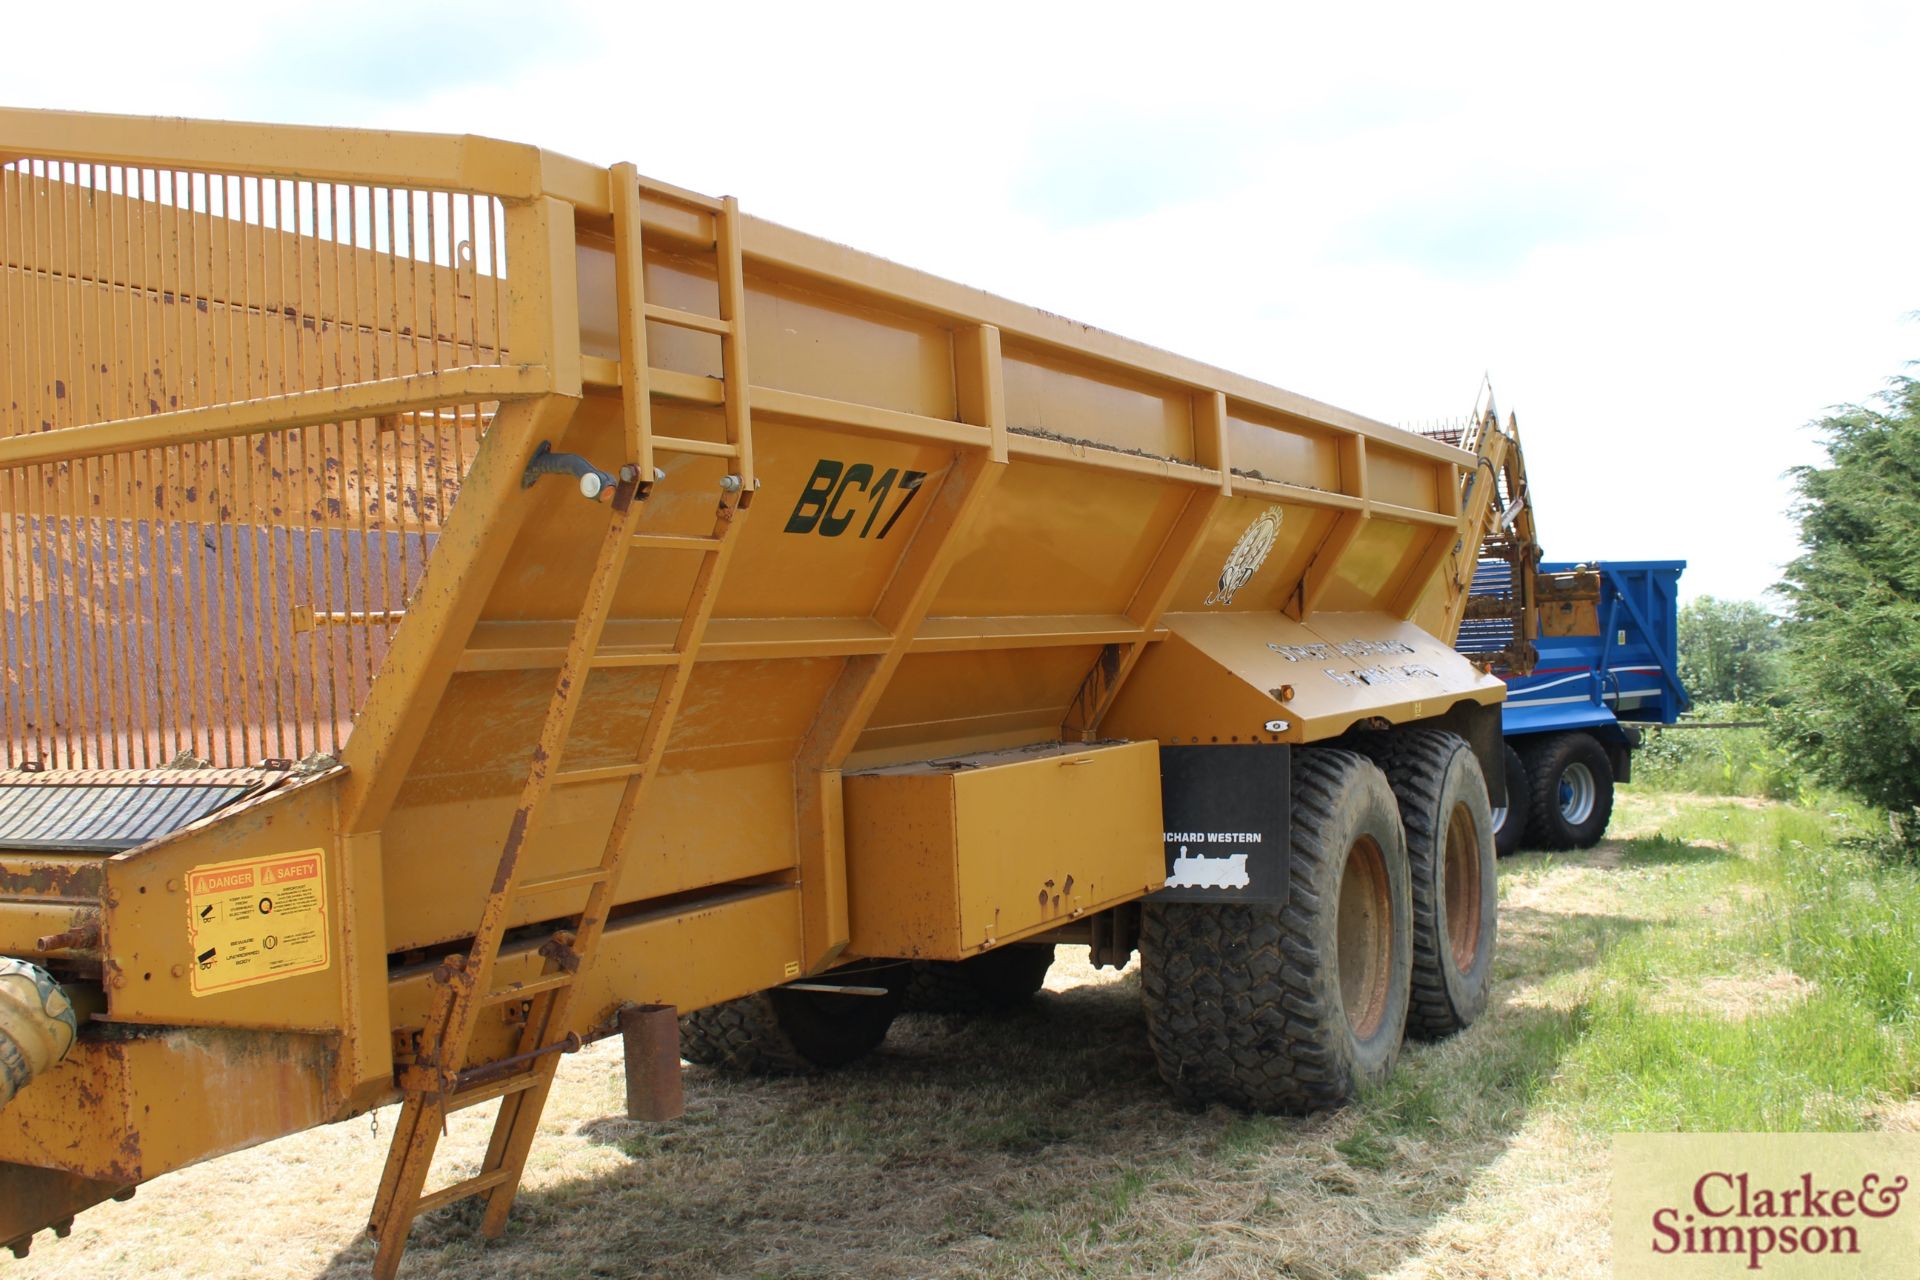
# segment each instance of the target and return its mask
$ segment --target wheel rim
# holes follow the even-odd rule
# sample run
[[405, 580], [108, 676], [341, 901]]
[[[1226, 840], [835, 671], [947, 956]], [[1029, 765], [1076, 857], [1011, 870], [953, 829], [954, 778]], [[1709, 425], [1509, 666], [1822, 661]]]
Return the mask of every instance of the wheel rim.
[[1372, 836], [1362, 836], [1350, 847], [1342, 874], [1338, 900], [1336, 961], [1343, 1007], [1357, 1039], [1369, 1039], [1381, 1026], [1387, 1005], [1391, 964], [1391, 901], [1384, 854]]
[[1497, 836], [1503, 831], [1508, 815], [1508, 806], [1502, 805], [1491, 808], [1491, 829], [1493, 834]]
[[1584, 763], [1572, 762], [1567, 765], [1561, 775], [1558, 792], [1561, 814], [1569, 824], [1578, 825], [1585, 822], [1593, 813], [1597, 795], [1597, 787], [1591, 770]]
[[1463, 972], [1470, 971], [1477, 956], [1482, 910], [1480, 846], [1472, 815], [1466, 804], [1458, 803], [1454, 808], [1447, 827], [1443, 885], [1449, 943], [1456, 968]]

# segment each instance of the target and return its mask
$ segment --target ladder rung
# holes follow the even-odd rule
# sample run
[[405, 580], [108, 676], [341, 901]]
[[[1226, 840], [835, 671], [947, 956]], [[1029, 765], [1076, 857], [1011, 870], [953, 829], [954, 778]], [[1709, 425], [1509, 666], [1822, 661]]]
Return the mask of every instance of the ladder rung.
[[[556, 774], [553, 781], [557, 784], [578, 784], [630, 777], [642, 771], [643, 766], [635, 763], [566, 771]], [[595, 666], [601, 665], [596, 659]]]
[[451, 1112], [467, 1109], [501, 1097], [526, 1090], [540, 1083], [544, 1077], [542, 1069], [499, 1076], [494, 1079], [451, 1094], [446, 1100], [446, 1109]]
[[723, 336], [730, 336], [734, 330], [731, 322], [697, 313], [657, 304], [648, 303], [643, 306], [646, 319], [678, 327]]
[[426, 1196], [417, 1202], [414, 1212], [415, 1216], [421, 1216], [445, 1206], [486, 1192], [508, 1181], [513, 1171], [503, 1168], [481, 1174], [441, 1189]]
[[485, 1007], [525, 998], [565, 986], [574, 981], [574, 974], [561, 970], [488, 992], [479, 1002]]
[[718, 546], [722, 540], [716, 536], [666, 533], [643, 533], [632, 535], [630, 546], [635, 549], [682, 550], [706, 551]]
[[719, 406], [725, 403], [726, 391], [724, 382], [719, 378], [687, 373], [650, 366], [646, 377], [650, 395], [666, 399], [705, 405]]
[[666, 452], [733, 459], [738, 456], [738, 447], [729, 443], [657, 435], [653, 437], [654, 453]]
[[[683, 656], [678, 650], [625, 653], [602, 651], [594, 655], [588, 662], [592, 669], [613, 669], [677, 665]], [[598, 770], [584, 770], [559, 775], [556, 781], [594, 781], [604, 777], [621, 776], [615, 771], [626, 766], [614, 766]]]
[[591, 886], [607, 878], [607, 871], [603, 868], [595, 868], [587, 870], [573, 872], [521, 882], [515, 891], [521, 895]]

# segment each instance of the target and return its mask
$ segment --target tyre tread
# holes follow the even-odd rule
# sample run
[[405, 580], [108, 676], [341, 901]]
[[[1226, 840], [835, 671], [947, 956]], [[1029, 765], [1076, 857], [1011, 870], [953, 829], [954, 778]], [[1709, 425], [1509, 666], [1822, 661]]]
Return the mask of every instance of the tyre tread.
[[1443, 965], [1448, 961], [1449, 940], [1439, 935], [1437, 894], [1440, 890], [1445, 831], [1436, 828], [1436, 797], [1443, 786], [1449, 765], [1457, 752], [1471, 750], [1461, 736], [1439, 729], [1403, 729], [1373, 736], [1381, 740], [1362, 749], [1381, 767], [1399, 802], [1406, 841], [1413, 898], [1413, 974], [1408, 1023], [1409, 1033], [1424, 1040], [1441, 1039], [1465, 1028], [1473, 1018], [1456, 1006], [1447, 988]]
[[758, 1075], [812, 1075], [820, 1069], [802, 1054], [778, 1020], [769, 992], [761, 992], [713, 1005], [680, 1018], [681, 1056], [699, 1065]]
[[[1590, 847], [1602, 837], [1610, 820], [1613, 797], [1612, 771], [1603, 746], [1589, 734], [1568, 731], [1531, 742], [1521, 751], [1529, 782], [1528, 842], [1539, 849], [1553, 851]], [[1557, 783], [1570, 755], [1585, 754], [1590, 768], [1598, 768], [1595, 820], [1589, 820], [1594, 829], [1590, 838], [1570, 827], [1561, 814]]]
[[1318, 748], [1293, 752], [1289, 896], [1285, 906], [1196, 903], [1149, 904], [1142, 918], [1142, 981], [1150, 1043], [1164, 1079], [1184, 1104], [1221, 1102], [1249, 1110], [1306, 1113], [1339, 1107], [1351, 1099], [1352, 1081], [1335, 1068], [1329, 1041], [1346, 1033], [1344, 1011], [1320, 997], [1314, 977], [1329, 961], [1317, 945], [1312, 927], [1346, 850], [1330, 848], [1322, 832], [1335, 819], [1336, 801], [1373, 764], [1354, 751]]

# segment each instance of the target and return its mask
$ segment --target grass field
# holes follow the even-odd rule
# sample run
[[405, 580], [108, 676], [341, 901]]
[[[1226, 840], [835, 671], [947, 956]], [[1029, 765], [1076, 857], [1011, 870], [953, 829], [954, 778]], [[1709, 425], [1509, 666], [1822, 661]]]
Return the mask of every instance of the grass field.
[[[687, 1116], [661, 1127], [625, 1121], [618, 1043], [601, 1043], [566, 1061], [506, 1239], [483, 1247], [470, 1204], [418, 1224], [405, 1273], [416, 1277], [877, 1276], [1531, 1277], [1606, 1276], [1608, 1137], [1616, 1129], [1920, 1128], [1915, 976], [1920, 969], [1920, 879], [1878, 864], [1838, 839], [1864, 822], [1856, 812], [1736, 797], [1623, 793], [1608, 843], [1580, 855], [1525, 855], [1502, 865], [1498, 985], [1488, 1017], [1452, 1042], [1412, 1047], [1386, 1089], [1339, 1114], [1304, 1120], [1176, 1111], [1157, 1082], [1140, 1015], [1137, 976], [1094, 972], [1068, 948], [1032, 1010], [999, 1019], [903, 1018], [878, 1056], [835, 1077], [744, 1081], [689, 1067]], [[65, 1242], [46, 1237], [11, 1276], [130, 1280], [160, 1275], [365, 1276], [371, 1252], [360, 1234], [393, 1118], [386, 1113], [314, 1132], [155, 1181], [130, 1202], [88, 1211]], [[485, 1112], [457, 1116], [442, 1153], [448, 1174], [474, 1169], [485, 1142]]]

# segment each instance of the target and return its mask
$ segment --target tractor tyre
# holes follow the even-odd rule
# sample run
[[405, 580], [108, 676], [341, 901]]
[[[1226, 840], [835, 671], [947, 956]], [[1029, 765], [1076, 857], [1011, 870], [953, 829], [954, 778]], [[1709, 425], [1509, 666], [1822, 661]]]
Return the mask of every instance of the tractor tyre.
[[1509, 744], [1502, 744], [1506, 782], [1506, 805], [1491, 808], [1496, 854], [1500, 859], [1512, 856], [1521, 849], [1528, 824], [1530, 797], [1528, 774], [1520, 753]]
[[1293, 751], [1289, 884], [1286, 904], [1146, 903], [1142, 923], [1142, 979], [1148, 1034], [1160, 1073], [1183, 1104], [1219, 1102], [1254, 1111], [1304, 1113], [1338, 1107], [1387, 1078], [1399, 1054], [1410, 998], [1412, 955], [1412, 901], [1401, 821], [1393, 792], [1378, 767], [1358, 752], [1309, 747]]
[[1468, 742], [1453, 733], [1431, 729], [1405, 729], [1378, 736], [1383, 740], [1370, 754], [1385, 773], [1397, 799], [1405, 835], [1413, 904], [1413, 965], [1407, 1034], [1422, 1040], [1439, 1040], [1469, 1026], [1487, 1007], [1492, 978], [1492, 958], [1497, 927], [1497, 885], [1493, 824], [1483, 772]]
[[[842, 1067], [872, 1052], [883, 1042], [903, 1000], [898, 988], [884, 996], [841, 994], [775, 988], [705, 1008], [680, 1018], [681, 1052], [684, 1059], [700, 1065], [756, 1075], [805, 1075]], [[868, 975], [846, 975], [858, 983]]]
[[1530, 783], [1528, 829], [1528, 843], [1546, 850], [1585, 849], [1599, 843], [1610, 821], [1614, 787], [1610, 760], [1604, 746], [1589, 734], [1576, 732], [1551, 736], [1530, 744], [1522, 756]]
[[1005, 1012], [1027, 1003], [1042, 987], [1055, 955], [1052, 944], [1013, 944], [961, 961], [913, 961], [907, 969], [904, 1010], [911, 1012], [970, 1014]]

